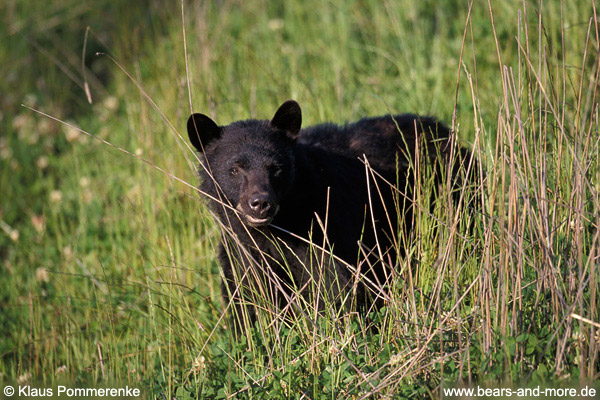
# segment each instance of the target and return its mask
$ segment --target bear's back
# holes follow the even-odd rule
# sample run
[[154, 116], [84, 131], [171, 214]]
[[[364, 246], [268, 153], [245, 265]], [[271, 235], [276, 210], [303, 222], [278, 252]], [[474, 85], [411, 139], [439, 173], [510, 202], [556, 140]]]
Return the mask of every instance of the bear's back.
[[419, 138], [419, 146], [427, 145], [427, 152], [430, 158], [435, 158], [439, 151], [443, 152], [450, 133], [447, 127], [430, 117], [423, 117], [414, 114], [392, 115], [377, 117], [364, 118], [356, 122], [341, 126], [329, 123], [316, 125], [302, 130], [298, 140], [300, 144], [311, 147], [317, 147], [327, 151], [353, 158], [361, 158], [365, 155], [372, 166], [376, 169], [384, 171], [396, 171], [397, 166], [408, 167], [415, 154], [415, 140]]

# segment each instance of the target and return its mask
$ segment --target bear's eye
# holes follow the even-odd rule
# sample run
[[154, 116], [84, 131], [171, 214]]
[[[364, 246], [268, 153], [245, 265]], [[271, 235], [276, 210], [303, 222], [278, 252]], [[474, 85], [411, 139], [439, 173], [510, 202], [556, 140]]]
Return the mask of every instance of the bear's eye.
[[231, 168], [229, 172], [231, 176], [232, 175], [237, 175], [239, 172], [239, 168], [236, 166], [235, 166]]

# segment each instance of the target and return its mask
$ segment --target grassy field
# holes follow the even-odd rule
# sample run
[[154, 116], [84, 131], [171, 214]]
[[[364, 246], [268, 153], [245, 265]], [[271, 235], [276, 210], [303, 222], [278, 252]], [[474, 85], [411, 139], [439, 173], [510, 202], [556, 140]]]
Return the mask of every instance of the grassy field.
[[[186, 3], [150, 1], [135, 2], [52, 0], [41, 6], [32, 0], [1, 0], [0, 5], [0, 203], [0, 383], [50, 387], [57, 385], [143, 388], [145, 398], [440, 398], [444, 387], [484, 385], [510, 387], [545, 385], [576, 387], [600, 380], [600, 183], [598, 86], [600, 34], [595, 1], [495, 2], [386, 0], [277, 2], [254, 0]], [[397, 267], [387, 306], [370, 316], [379, 328], [372, 329], [359, 317], [332, 313], [316, 320], [271, 318], [266, 312], [243, 337], [234, 338], [220, 293], [216, 248], [221, 233], [195, 191], [195, 157], [182, 139], [190, 110], [206, 113], [222, 124], [245, 118], [270, 118], [280, 103], [290, 97], [302, 105], [305, 125], [328, 121], [342, 123], [366, 116], [408, 112], [437, 116], [455, 129], [459, 141], [478, 155], [487, 176], [456, 205], [447, 199], [429, 207], [426, 181], [417, 199], [416, 227]], [[464, 207], [475, 198], [483, 207], [474, 213]]]

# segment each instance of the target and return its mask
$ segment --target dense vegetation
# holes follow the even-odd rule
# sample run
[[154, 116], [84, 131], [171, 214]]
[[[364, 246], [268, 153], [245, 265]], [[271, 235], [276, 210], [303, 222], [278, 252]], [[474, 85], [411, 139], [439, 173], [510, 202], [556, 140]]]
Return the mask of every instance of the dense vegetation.
[[[0, 28], [0, 323], [0, 383], [26, 382], [41, 387], [63, 382], [81, 386], [136, 386], [157, 397], [257, 398], [440, 397], [442, 386], [466, 385], [583, 384], [600, 378], [600, 174], [598, 118], [599, 28], [594, 1], [489, 2], [396, 0], [272, 2], [259, 0], [186, 3], [153, 1], [135, 2], [53, 0], [46, 2], [3, 0]], [[277, 319], [267, 310], [246, 336], [234, 338], [228, 326], [228, 312], [221, 300], [215, 246], [221, 233], [195, 192], [195, 157], [183, 140], [186, 119], [192, 109], [210, 115], [223, 124], [243, 118], [267, 118], [288, 97], [302, 103], [305, 125], [327, 121], [338, 122], [391, 112], [414, 112], [438, 116], [454, 128], [460, 142], [477, 153], [487, 177], [464, 193], [458, 206], [448, 198], [429, 206], [431, 185], [424, 179], [416, 193], [416, 227], [397, 266], [389, 303], [366, 319], [333, 311], [319, 318]]]

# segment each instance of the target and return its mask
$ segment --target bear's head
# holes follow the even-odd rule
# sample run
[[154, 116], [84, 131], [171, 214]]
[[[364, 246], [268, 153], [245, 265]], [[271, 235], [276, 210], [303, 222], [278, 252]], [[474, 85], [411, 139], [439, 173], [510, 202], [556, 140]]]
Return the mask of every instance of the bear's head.
[[235, 122], [226, 126], [219, 126], [208, 117], [202, 114], [192, 114], [187, 121], [187, 128], [190, 142], [201, 153], [203, 165], [200, 169], [205, 188], [208, 181], [213, 184], [214, 189], [224, 195], [227, 201], [240, 212], [243, 221], [248, 225], [254, 227], [262, 227], [270, 224], [278, 212], [281, 199], [291, 190], [295, 177], [295, 158], [294, 147], [301, 128], [301, 109], [297, 102], [290, 100], [283, 103], [270, 121], [262, 120], [248, 120]]

